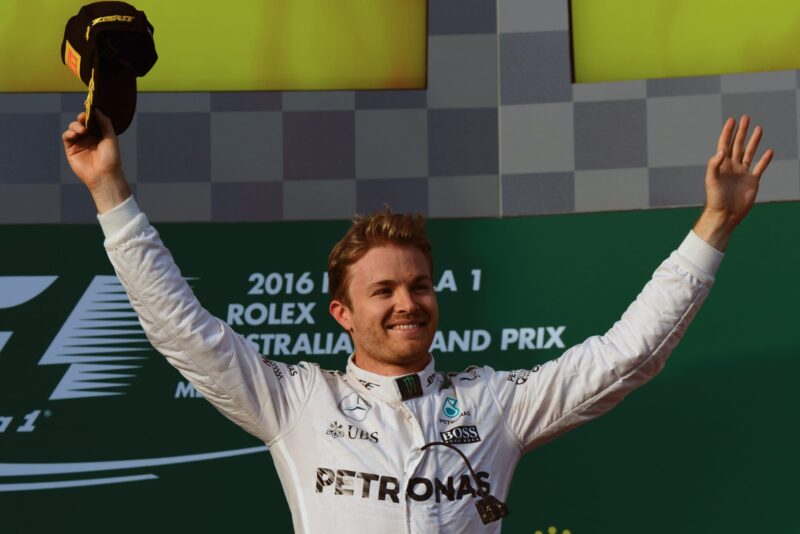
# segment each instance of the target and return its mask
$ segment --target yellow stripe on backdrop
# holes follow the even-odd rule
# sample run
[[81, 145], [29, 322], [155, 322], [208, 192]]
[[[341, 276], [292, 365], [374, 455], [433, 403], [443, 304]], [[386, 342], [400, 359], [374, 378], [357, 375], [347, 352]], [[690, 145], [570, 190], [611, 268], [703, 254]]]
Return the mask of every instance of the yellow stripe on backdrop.
[[[147, 76], [139, 80], [139, 89], [145, 91], [178, 91], [421, 88], [426, 85], [426, 0], [137, 0], [129, 2], [144, 12], [155, 28], [155, 39], [159, 60]], [[0, 0], [0, 92], [67, 92], [84, 90], [83, 84], [62, 64], [59, 55], [65, 23], [88, 1], [82, 0]]]
[[800, 0], [627, 0], [571, 0], [575, 81], [579, 83], [654, 78], [694, 76], [776, 70], [800, 69]]

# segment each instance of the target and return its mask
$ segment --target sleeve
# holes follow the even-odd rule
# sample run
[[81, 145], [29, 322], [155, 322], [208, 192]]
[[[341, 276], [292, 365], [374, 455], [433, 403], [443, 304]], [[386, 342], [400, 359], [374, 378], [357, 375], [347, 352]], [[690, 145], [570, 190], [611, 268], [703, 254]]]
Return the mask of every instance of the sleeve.
[[516, 436], [523, 450], [528, 451], [579, 425], [603, 414], [620, 402], [626, 394], [649, 381], [662, 369], [669, 354], [678, 343], [708, 294], [723, 255], [691, 232], [679, 248], [657, 268], [651, 279], [617, 322], [604, 335], [591, 337], [582, 343], [571, 348], [558, 358], [533, 368], [513, 371], [497, 371], [487, 368], [485, 372], [491, 391], [510, 432]]
[[223, 321], [213, 316], [203, 308], [182, 276], [171, 255], [132, 197], [99, 218], [107, 239], [104, 244], [111, 262], [152, 345], [208, 400], [227, 417], [250, 433], [269, 444], [294, 423], [305, 405], [319, 373], [317, 365], [305, 363], [290, 365], [265, 359], [241, 336], [236, 333]]

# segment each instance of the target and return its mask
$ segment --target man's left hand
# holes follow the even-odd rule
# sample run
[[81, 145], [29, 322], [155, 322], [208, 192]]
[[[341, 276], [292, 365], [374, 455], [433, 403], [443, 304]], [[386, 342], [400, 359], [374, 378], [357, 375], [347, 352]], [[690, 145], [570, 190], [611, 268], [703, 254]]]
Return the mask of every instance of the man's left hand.
[[747, 216], [755, 201], [761, 176], [769, 164], [774, 154], [771, 149], [766, 151], [754, 166], [754, 159], [764, 130], [759, 125], [755, 128], [749, 140], [745, 143], [750, 120], [745, 114], [740, 120], [738, 130], [734, 118], [729, 118], [724, 125], [718, 141], [717, 152], [708, 162], [705, 180], [706, 200], [704, 211], [693, 229], [698, 235], [720, 251], [725, 250], [732, 231]]

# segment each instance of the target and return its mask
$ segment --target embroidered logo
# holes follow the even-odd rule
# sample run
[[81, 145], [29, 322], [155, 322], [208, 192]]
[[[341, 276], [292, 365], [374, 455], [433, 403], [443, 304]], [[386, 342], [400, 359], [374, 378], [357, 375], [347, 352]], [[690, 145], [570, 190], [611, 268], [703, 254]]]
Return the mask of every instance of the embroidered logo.
[[446, 397], [442, 410], [443, 415], [450, 419], [456, 418], [461, 412], [457, 404], [457, 399], [452, 397]]
[[355, 392], [353, 392], [342, 399], [339, 405], [341, 412], [350, 419], [357, 421], [364, 421], [368, 413], [371, 408], [370, 404]]

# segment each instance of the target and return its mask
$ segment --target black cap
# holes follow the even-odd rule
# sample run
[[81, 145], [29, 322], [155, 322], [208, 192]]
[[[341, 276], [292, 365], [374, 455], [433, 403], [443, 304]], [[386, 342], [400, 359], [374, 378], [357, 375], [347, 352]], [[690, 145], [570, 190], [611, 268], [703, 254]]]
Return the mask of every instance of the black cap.
[[145, 14], [125, 2], [106, 1], [85, 5], [67, 22], [61, 49], [61, 61], [89, 87], [86, 105], [86, 125], [92, 135], [101, 136], [101, 130], [94, 111], [98, 107], [109, 117], [117, 134], [124, 132], [130, 124], [135, 112], [137, 88], [136, 78], [145, 75], [155, 63], [157, 58], [153, 37], [154, 28], [147, 20]]

